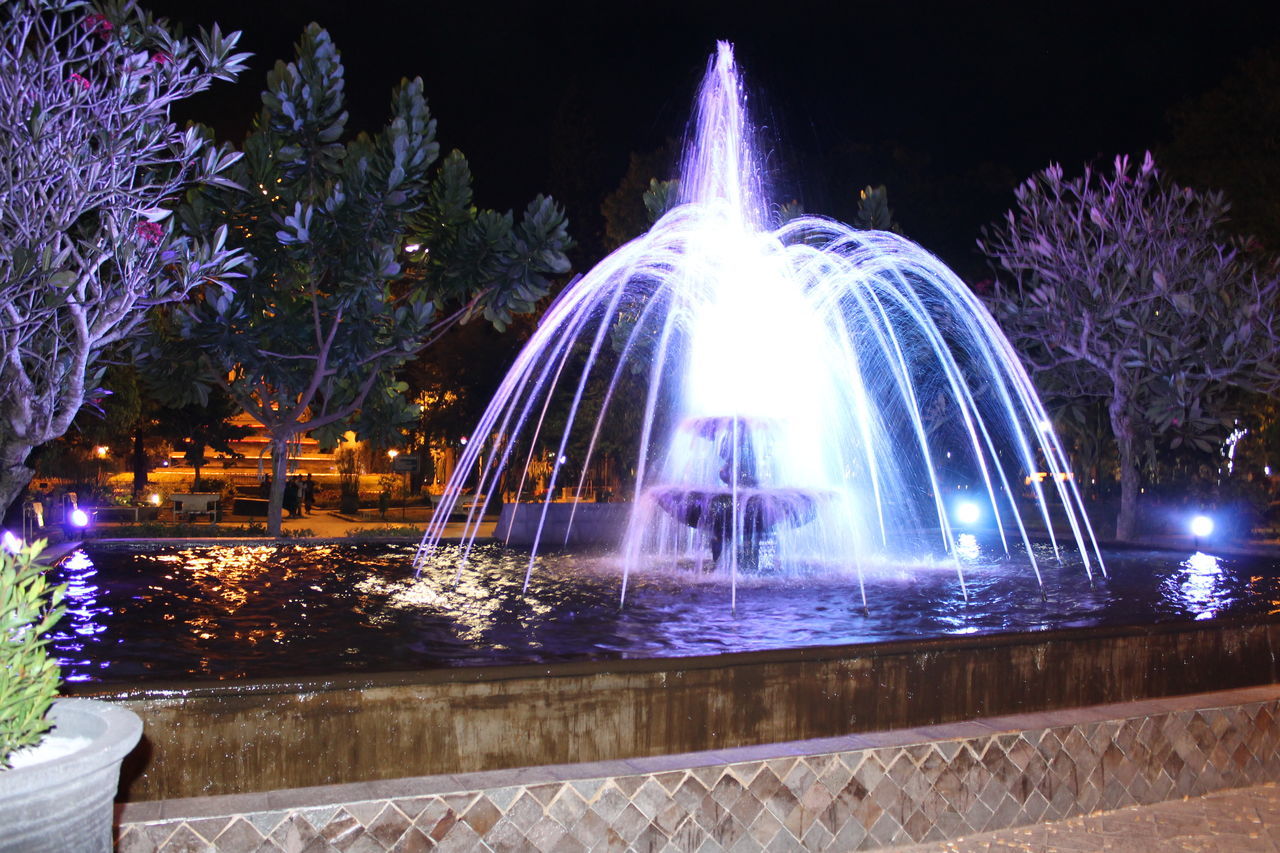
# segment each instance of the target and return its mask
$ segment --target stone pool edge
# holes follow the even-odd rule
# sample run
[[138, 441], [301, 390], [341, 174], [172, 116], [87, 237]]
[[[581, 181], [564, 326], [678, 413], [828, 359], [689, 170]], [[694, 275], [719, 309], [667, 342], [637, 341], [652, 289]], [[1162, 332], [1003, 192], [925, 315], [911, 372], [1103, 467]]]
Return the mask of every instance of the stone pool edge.
[[710, 657], [583, 662], [228, 683], [77, 689], [73, 692], [122, 703], [144, 717], [144, 742], [125, 760], [120, 801], [161, 800], [590, 761], [609, 761], [745, 747], [1240, 688], [1279, 682], [1280, 620], [1270, 617], [1106, 629], [1078, 629], [855, 646], [745, 652]]
[[438, 844], [571, 850], [613, 846], [694, 849], [710, 839], [723, 846], [861, 849], [926, 842], [1280, 780], [1280, 684], [987, 718], [928, 726], [653, 757], [415, 777], [240, 794], [128, 803], [117, 807], [120, 853], [206, 849], [221, 853], [299, 849], [319, 843], [373, 850], [416, 849]]

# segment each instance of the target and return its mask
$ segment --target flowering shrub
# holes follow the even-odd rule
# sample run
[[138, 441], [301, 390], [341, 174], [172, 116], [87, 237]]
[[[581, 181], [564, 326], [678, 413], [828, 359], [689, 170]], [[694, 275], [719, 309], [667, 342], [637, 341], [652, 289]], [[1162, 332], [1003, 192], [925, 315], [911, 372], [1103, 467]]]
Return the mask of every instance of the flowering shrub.
[[82, 23], [84, 29], [97, 35], [102, 41], [109, 41], [114, 30], [114, 24], [103, 14], [100, 13], [87, 16]]
[[217, 182], [239, 154], [211, 144], [198, 129], [180, 129], [170, 118], [171, 106], [221, 80], [234, 80], [248, 55], [234, 52], [240, 34], [224, 35], [216, 25], [196, 39], [181, 38], [130, 0], [111, 0], [96, 7], [79, 0], [9, 0], [0, 4], [0, 213], [0, 403], [0, 512], [14, 502], [33, 474], [26, 461], [31, 449], [64, 434], [86, 399], [96, 396], [103, 349], [131, 337], [151, 305], [180, 301], [197, 285], [233, 278], [241, 257], [225, 246], [225, 231], [165, 226], [177, 201], [192, 186]]
[[137, 225], [135, 229], [136, 235], [151, 245], [158, 245], [164, 233], [163, 227], [158, 222], [142, 222]]

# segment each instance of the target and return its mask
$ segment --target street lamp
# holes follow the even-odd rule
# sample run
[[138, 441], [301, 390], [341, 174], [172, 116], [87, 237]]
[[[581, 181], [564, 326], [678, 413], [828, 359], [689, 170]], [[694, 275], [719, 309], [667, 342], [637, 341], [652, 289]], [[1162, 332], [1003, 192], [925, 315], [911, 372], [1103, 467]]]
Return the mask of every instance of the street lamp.
[[[404, 467], [405, 481], [402, 493], [402, 521], [407, 517], [407, 499], [411, 484], [411, 471], [409, 467]], [[391, 467], [393, 474], [397, 469], [395, 462], [396, 458], [400, 455], [400, 451], [396, 449], [388, 449], [387, 454], [391, 461]], [[412, 459], [407, 456], [407, 462], [412, 463]]]

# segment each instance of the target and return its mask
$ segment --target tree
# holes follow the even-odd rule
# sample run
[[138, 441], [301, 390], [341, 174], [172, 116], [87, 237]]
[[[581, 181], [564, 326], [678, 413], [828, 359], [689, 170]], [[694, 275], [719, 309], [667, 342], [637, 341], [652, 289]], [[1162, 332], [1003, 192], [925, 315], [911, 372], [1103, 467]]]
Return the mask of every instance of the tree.
[[1173, 111], [1174, 136], [1160, 158], [1173, 175], [1195, 186], [1211, 187], [1224, 191], [1232, 204], [1232, 229], [1238, 233], [1256, 237], [1273, 252], [1280, 250], [1280, 56], [1277, 43], [1242, 62], [1237, 71], [1212, 90]]
[[238, 259], [224, 244], [224, 230], [203, 234], [182, 233], [169, 224], [170, 207], [184, 188], [198, 181], [216, 181], [237, 155], [214, 149], [196, 131], [180, 131], [168, 118], [172, 103], [205, 89], [216, 79], [233, 80], [248, 54], [233, 53], [240, 34], [223, 35], [216, 26], [193, 42], [176, 36], [129, 0], [115, 0], [97, 8], [72, 0], [14, 0], [6, 5], [0, 24], [0, 220], [0, 494], [0, 509], [10, 506], [34, 474], [26, 462], [32, 449], [63, 434], [100, 379], [102, 350], [131, 335], [152, 305], [180, 299], [199, 283], [227, 277]]
[[678, 183], [660, 177], [673, 173], [678, 146], [675, 140], [669, 139], [662, 147], [643, 154], [632, 152], [629, 156], [628, 169], [619, 185], [602, 200], [600, 211], [605, 223], [605, 248], [611, 251], [643, 233], [676, 202], [674, 189]]
[[869, 185], [859, 192], [858, 213], [855, 222], [856, 227], [862, 230], [878, 230], [902, 233], [899, 225], [893, 217], [893, 213], [888, 204], [888, 195], [886, 186], [882, 184], [874, 187]]
[[491, 326], [471, 323], [451, 329], [438, 343], [406, 366], [402, 374], [410, 389], [409, 393], [423, 408], [412, 431], [419, 440], [413, 443], [426, 445], [435, 442], [456, 442], [459, 438], [470, 434], [535, 325], [529, 318], [519, 318], [516, 325], [499, 335]]
[[1117, 158], [1109, 176], [1087, 167], [1082, 177], [1067, 181], [1057, 164], [1031, 177], [1016, 190], [1017, 205], [1000, 224], [986, 229], [978, 245], [997, 266], [997, 280], [988, 300], [993, 312], [1048, 396], [1105, 399], [1119, 457], [1121, 498], [1116, 534], [1122, 540], [1134, 538], [1142, 452], [1160, 435], [1173, 435], [1172, 447], [1184, 440], [1205, 448], [1226, 437], [1226, 398], [1232, 386], [1267, 392], [1280, 388], [1280, 346], [1273, 317], [1280, 285], [1226, 240], [1220, 230], [1228, 209], [1220, 194], [1194, 192], [1162, 179], [1149, 152], [1135, 171], [1126, 157]]
[[[246, 277], [234, 288], [211, 283], [176, 317], [178, 338], [198, 345], [208, 371], [269, 433], [274, 468], [268, 519], [269, 531], [279, 535], [289, 442], [302, 432], [312, 432], [324, 445], [333, 446], [347, 428], [387, 437], [415, 416], [393, 373], [451, 324], [481, 316], [500, 329], [549, 291], [548, 275], [566, 272], [569, 242], [562, 213], [550, 198], [537, 197], [521, 219], [473, 207], [469, 166], [461, 153], [453, 152], [432, 172], [440, 150], [419, 79], [404, 81], [393, 91], [391, 121], [376, 135], [359, 134], [345, 143], [344, 68], [329, 34], [313, 23], [304, 32], [294, 63], [278, 62], [269, 74], [262, 107], [231, 177], [247, 191], [222, 190], [190, 195], [184, 218], [194, 230], [211, 220], [231, 224], [230, 243], [246, 253]], [[438, 316], [444, 306], [456, 308], [451, 315]]]
[[210, 462], [205, 452], [211, 449], [224, 454], [237, 455], [231, 444], [253, 433], [253, 428], [232, 423], [231, 419], [240, 413], [240, 408], [221, 387], [212, 389], [206, 403], [189, 403], [178, 406], [164, 406], [155, 410], [150, 433], [165, 439], [171, 446], [184, 452], [184, 460], [194, 468], [194, 492], [201, 489], [201, 469]]

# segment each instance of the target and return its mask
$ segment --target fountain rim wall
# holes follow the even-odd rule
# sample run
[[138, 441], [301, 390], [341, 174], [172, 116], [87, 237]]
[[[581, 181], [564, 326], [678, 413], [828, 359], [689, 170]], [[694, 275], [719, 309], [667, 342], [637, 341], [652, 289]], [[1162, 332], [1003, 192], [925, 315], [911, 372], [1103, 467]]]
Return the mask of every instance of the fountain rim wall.
[[848, 644], [804, 646], [699, 655], [605, 658], [520, 664], [478, 664], [415, 669], [215, 680], [191, 679], [156, 680], [138, 684], [115, 682], [80, 682], [63, 684], [62, 695], [118, 701], [186, 697], [214, 697], [226, 694], [247, 695], [347, 690], [420, 684], [501, 681], [532, 678], [562, 678], [603, 674], [653, 673], [672, 670], [693, 671], [766, 664], [844, 660], [849, 658], [882, 657], [1019, 646], [1032, 642], [1069, 642], [1086, 637], [1092, 639], [1148, 634], [1171, 635], [1210, 627], [1229, 628], [1265, 623], [1280, 626], [1280, 613], [1273, 615], [1237, 615], [1204, 619], [1008, 632], [966, 634]]
[[[1275, 726], [1280, 699], [1276, 684], [1220, 692], [982, 719], [918, 728], [672, 756], [423, 777], [246, 794], [128, 803], [117, 808], [121, 850], [176, 831], [159, 851], [186, 849], [192, 838], [210, 841], [210, 850], [234, 853], [254, 847], [260, 838], [304, 838], [306, 833], [350, 839], [369, 834], [386, 847], [405, 826], [400, 845], [427, 835], [443, 844], [543, 847], [548, 826], [594, 846], [610, 833], [638, 847], [644, 835], [692, 850], [707, 836], [724, 843], [748, 830], [762, 849], [773, 849], [770, 840], [803, 849], [831, 849], [831, 830], [845, 849], [863, 849], [956, 837], [1139, 804], [1150, 804], [1280, 779], [1280, 727]], [[733, 806], [740, 823], [724, 823], [723, 807], [740, 796], [749, 798], [748, 807]], [[629, 800], [651, 819], [647, 823], [617, 806]], [[1010, 798], [994, 811], [985, 803]]]
[[137, 801], [251, 792], [432, 775], [682, 754], [844, 735], [1280, 683], [1280, 615], [1086, 628], [732, 653], [712, 656], [562, 662], [240, 681], [70, 686], [67, 692], [119, 702], [144, 717], [144, 743], [126, 761], [121, 800]]

